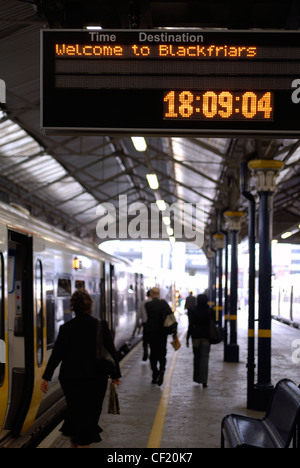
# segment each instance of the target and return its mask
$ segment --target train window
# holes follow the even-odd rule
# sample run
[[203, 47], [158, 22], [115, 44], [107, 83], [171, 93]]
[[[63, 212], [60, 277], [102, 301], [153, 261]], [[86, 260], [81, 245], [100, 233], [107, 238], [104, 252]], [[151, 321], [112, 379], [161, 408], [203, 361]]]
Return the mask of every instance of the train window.
[[76, 280], [75, 283], [75, 288], [78, 289], [85, 289], [85, 281], [81, 280]]
[[53, 279], [49, 278], [46, 278], [46, 296], [51, 296], [49, 295], [53, 296], [54, 294], [54, 283]]
[[43, 289], [42, 285], [43, 279], [42, 264], [40, 260], [37, 260], [36, 265], [35, 287], [35, 291], [36, 297], [35, 296], [36, 306], [36, 335], [37, 345], [36, 351], [37, 363], [40, 368], [43, 362]]
[[0, 251], [0, 388], [3, 384], [5, 375], [5, 364], [6, 360], [5, 351], [5, 334], [4, 303], [3, 297], [4, 279], [4, 268], [3, 255]]
[[8, 287], [8, 294], [10, 294], [14, 292], [15, 283], [15, 277], [16, 257], [16, 250], [10, 248], [8, 254], [8, 263], [7, 267], [8, 275], [7, 279]]
[[93, 280], [89, 281], [89, 288], [91, 293], [97, 293], [100, 291], [99, 284], [99, 283], [96, 278], [95, 280]]
[[59, 277], [58, 282], [57, 296], [61, 297], [63, 296], [67, 296], [71, 295], [71, 280], [69, 279], [64, 278], [60, 278]]

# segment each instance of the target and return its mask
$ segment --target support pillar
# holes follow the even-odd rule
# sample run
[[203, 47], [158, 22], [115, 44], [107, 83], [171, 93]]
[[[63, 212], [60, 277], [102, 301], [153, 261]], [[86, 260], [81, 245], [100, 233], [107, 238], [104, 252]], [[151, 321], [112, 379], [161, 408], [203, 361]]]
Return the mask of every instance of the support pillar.
[[231, 251], [231, 262], [230, 285], [230, 305], [229, 309], [230, 341], [225, 348], [224, 362], [239, 362], [239, 347], [237, 341], [237, 300], [238, 278], [238, 260], [237, 256], [238, 240], [238, 231], [240, 230], [241, 220], [244, 215], [244, 212], [234, 211], [226, 211], [224, 214], [229, 224]]
[[217, 271], [218, 285], [216, 297], [217, 301], [215, 306], [213, 307], [216, 312], [216, 320], [221, 330], [223, 327], [223, 283], [222, 285], [223, 279], [223, 258], [224, 238], [224, 234], [218, 233], [213, 235], [214, 245], [216, 249], [216, 261]]
[[248, 185], [248, 166], [247, 162], [242, 162], [240, 165], [240, 179], [241, 191], [243, 195], [248, 201], [248, 235], [249, 257], [249, 272], [248, 295], [248, 345], [247, 368], [247, 408], [252, 410], [254, 403], [254, 394], [255, 372], [255, 244], [256, 240], [255, 233], [255, 213], [256, 205], [254, 196], [249, 192]]
[[258, 340], [258, 362], [257, 383], [254, 387], [254, 397], [253, 408], [262, 411], [266, 410], [271, 395], [274, 388], [271, 381], [271, 285], [272, 265], [271, 250], [273, 215], [273, 196], [276, 186], [276, 179], [280, 170], [284, 165], [282, 161], [266, 160], [254, 160], [249, 162], [249, 168], [255, 173], [257, 181], [257, 191], [260, 199], [259, 208], [259, 317]]
[[208, 299], [209, 299], [208, 303], [212, 308], [214, 304], [215, 290], [215, 252], [209, 247], [206, 252], [207, 260], [208, 258], [209, 274], [208, 295]]
[[213, 236], [211, 233], [210, 238], [210, 243], [207, 255], [209, 259], [210, 278], [209, 287], [209, 300], [208, 304], [213, 309], [216, 304], [216, 252], [213, 246]]
[[224, 334], [224, 356], [225, 356], [227, 344], [228, 344], [228, 323], [229, 317], [228, 310], [229, 306], [228, 302], [228, 232], [223, 230], [224, 237], [225, 241], [225, 263], [224, 274], [225, 278], [224, 289], [224, 330], [223, 328]]

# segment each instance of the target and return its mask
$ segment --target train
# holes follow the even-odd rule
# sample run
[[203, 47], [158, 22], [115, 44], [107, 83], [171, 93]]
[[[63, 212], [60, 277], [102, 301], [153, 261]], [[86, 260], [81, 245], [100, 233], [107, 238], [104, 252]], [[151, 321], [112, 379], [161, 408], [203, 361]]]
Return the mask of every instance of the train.
[[[32, 439], [46, 425], [56, 418], [60, 417], [65, 405], [62, 392], [58, 380], [58, 368], [50, 385], [49, 391], [45, 396], [40, 390], [40, 382], [60, 327], [65, 322], [72, 319], [69, 300], [76, 288], [85, 288], [93, 298], [93, 316], [107, 320], [112, 333], [117, 350], [121, 352], [136, 333], [140, 303], [145, 300], [145, 289], [147, 285], [156, 285], [159, 279], [149, 271], [145, 273], [136, 270], [129, 261], [102, 252], [97, 247], [74, 237], [33, 217], [23, 207], [6, 205], [0, 202], [0, 446], [6, 446], [6, 440], [12, 436], [16, 438]], [[171, 290], [173, 286], [163, 285]]]
[[300, 277], [300, 273], [293, 274], [289, 273], [277, 278], [273, 278], [272, 289], [272, 318], [292, 326], [296, 328], [300, 328], [300, 290], [299, 292]]

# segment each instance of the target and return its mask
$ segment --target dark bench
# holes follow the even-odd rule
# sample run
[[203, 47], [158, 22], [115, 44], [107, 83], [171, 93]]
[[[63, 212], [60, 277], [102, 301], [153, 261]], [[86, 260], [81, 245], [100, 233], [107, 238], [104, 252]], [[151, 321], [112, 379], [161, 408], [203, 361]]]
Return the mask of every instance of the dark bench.
[[257, 419], [235, 414], [229, 414], [222, 420], [221, 431], [221, 448], [288, 448], [293, 438], [293, 448], [299, 448], [300, 397], [300, 390], [295, 383], [288, 379], [283, 379], [278, 382], [274, 390], [265, 416], [261, 419]]

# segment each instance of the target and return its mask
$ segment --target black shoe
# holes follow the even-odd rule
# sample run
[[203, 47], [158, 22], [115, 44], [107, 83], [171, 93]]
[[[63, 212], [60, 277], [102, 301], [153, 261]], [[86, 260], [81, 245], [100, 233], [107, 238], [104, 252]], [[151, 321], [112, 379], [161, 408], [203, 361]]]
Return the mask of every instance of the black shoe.
[[161, 386], [163, 382], [164, 376], [164, 372], [160, 372], [156, 383], [157, 383], [158, 386]]
[[147, 361], [148, 357], [148, 356], [145, 352], [142, 359], [143, 361]]
[[203, 383], [203, 388], [207, 388], [209, 386], [205, 383]]
[[153, 372], [152, 377], [152, 384], [156, 384], [159, 376], [158, 371], [157, 372]]

